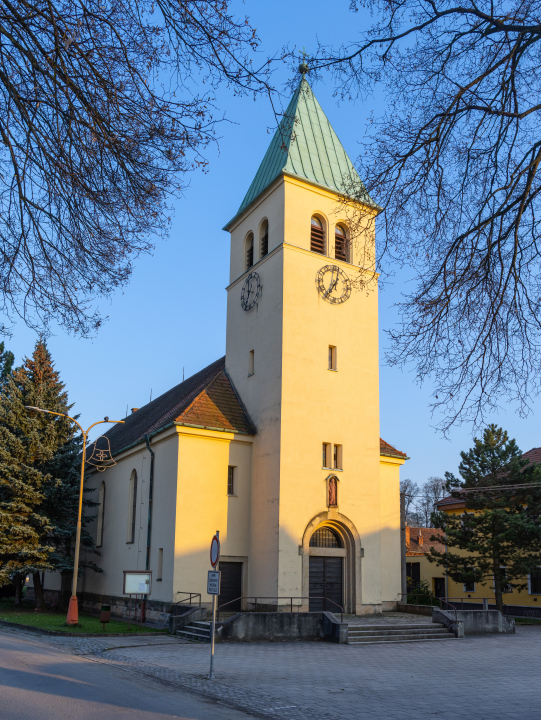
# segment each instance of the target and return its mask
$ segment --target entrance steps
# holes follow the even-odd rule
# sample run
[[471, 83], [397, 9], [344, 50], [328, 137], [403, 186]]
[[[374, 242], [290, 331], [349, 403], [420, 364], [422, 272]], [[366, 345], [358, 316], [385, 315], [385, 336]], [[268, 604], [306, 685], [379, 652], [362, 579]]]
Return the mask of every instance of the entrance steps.
[[348, 624], [348, 644], [376, 644], [392, 642], [412, 642], [456, 639], [454, 633], [442, 624], [438, 623], [401, 624], [396, 625], [384, 624], [379, 625], [373, 624]]
[[211, 623], [204, 621], [194, 621], [176, 632], [177, 636], [193, 642], [211, 643]]

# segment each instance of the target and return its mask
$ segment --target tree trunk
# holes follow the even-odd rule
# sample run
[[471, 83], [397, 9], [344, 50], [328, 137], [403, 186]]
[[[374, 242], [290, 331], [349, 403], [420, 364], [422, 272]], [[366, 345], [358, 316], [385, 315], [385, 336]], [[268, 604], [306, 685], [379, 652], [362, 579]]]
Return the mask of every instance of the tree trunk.
[[36, 603], [36, 609], [39, 609], [41, 612], [46, 610], [45, 600], [43, 592], [43, 586], [41, 581], [41, 577], [39, 572], [34, 572], [33, 577], [34, 591]]
[[22, 606], [22, 595], [23, 583], [24, 581], [23, 577], [19, 572], [14, 576], [13, 580], [15, 587], [15, 606], [19, 607]]
[[495, 555], [493, 559], [494, 588], [495, 601], [496, 607], [499, 611], [503, 613], [504, 608], [503, 607], [501, 570], [500, 565], [499, 555]]

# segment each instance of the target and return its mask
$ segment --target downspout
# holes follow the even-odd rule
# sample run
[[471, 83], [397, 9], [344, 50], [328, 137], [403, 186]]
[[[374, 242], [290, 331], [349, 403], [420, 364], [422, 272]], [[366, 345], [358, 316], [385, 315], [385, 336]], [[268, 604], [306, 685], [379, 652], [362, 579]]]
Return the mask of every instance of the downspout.
[[[149, 572], [150, 566], [151, 534], [152, 526], [153, 493], [154, 473], [154, 466], [155, 454], [150, 445], [150, 436], [145, 434], [145, 440], [146, 446], [149, 451], [151, 457], [150, 464], [149, 491], [148, 506], [147, 539], [145, 570]], [[146, 600], [142, 602], [141, 612], [143, 621], [146, 621]]]
[[154, 473], [154, 466], [155, 452], [151, 449], [150, 442], [150, 436], [145, 434], [145, 440], [146, 446], [150, 453], [151, 457], [150, 466], [149, 489], [148, 512], [147, 535], [146, 561], [145, 570], [148, 571], [150, 567], [150, 556], [151, 540], [152, 518], [153, 493]]

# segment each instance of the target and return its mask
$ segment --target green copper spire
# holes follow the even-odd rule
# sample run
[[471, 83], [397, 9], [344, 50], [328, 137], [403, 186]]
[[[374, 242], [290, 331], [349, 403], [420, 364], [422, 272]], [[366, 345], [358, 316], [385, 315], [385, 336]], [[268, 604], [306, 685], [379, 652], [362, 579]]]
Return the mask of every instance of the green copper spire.
[[378, 209], [378, 206], [370, 198], [358, 174], [316, 98], [305, 76], [306, 68], [301, 69], [302, 78], [273, 137], [261, 164], [233, 220], [240, 215], [282, 172], [304, 179], [337, 192], [363, 198], [366, 203]]

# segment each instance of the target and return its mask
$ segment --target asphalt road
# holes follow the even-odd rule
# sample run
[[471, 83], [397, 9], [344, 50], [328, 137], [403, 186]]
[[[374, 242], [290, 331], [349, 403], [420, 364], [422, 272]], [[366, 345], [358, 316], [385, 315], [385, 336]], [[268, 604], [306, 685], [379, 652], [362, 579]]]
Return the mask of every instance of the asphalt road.
[[126, 717], [132, 720], [166, 720], [170, 718], [181, 718], [185, 720], [253, 720], [253, 716], [224, 706], [164, 683], [87, 658], [72, 655], [44, 643], [39, 637], [8, 630], [0, 630], [0, 720], [121, 720]]

